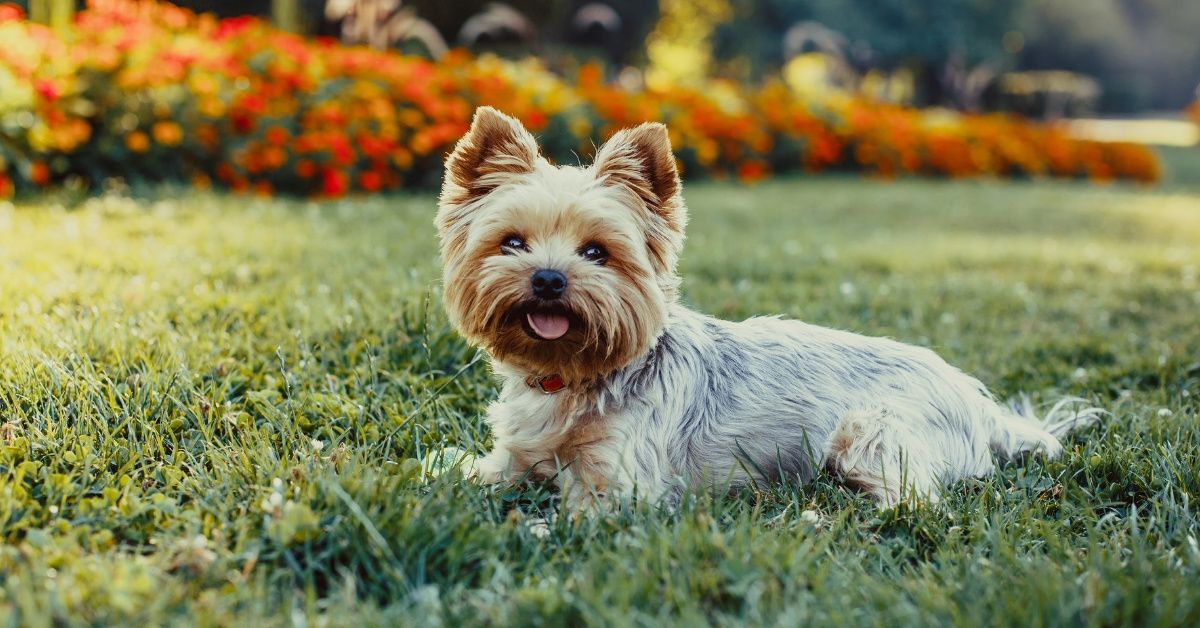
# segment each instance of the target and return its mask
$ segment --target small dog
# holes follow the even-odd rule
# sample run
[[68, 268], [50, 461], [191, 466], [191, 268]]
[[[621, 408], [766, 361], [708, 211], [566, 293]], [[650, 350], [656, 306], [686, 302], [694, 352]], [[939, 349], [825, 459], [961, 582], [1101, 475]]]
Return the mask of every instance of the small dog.
[[570, 510], [595, 509], [609, 495], [676, 499], [687, 486], [713, 488], [789, 478], [811, 479], [821, 465], [888, 508], [910, 494], [936, 502], [945, 483], [993, 472], [993, 451], [1005, 457], [1036, 449], [1052, 459], [1063, 451], [1057, 438], [1100, 415], [1095, 408], [1071, 413], [1061, 403], [1039, 422], [1026, 404], [1021, 411], [1000, 406], [980, 382], [951, 366], [928, 349], [772, 317], [733, 323], [694, 312], [677, 303], [676, 262], [682, 247], [687, 214], [666, 127], [653, 122], [618, 132], [599, 149], [591, 167], [557, 167], [541, 157], [534, 137], [515, 119], [483, 106], [449, 157], [436, 220], [444, 269], [444, 303], [451, 321], [467, 340], [487, 351], [504, 385], [485, 418], [493, 431], [494, 449], [468, 471], [485, 484], [529, 478], [555, 482]]

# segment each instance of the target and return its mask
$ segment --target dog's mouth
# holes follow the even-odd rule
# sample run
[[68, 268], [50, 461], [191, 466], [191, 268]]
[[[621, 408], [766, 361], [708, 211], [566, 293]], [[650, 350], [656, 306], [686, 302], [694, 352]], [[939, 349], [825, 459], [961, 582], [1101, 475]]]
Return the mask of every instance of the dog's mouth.
[[514, 315], [519, 316], [522, 328], [529, 337], [539, 340], [548, 341], [558, 340], [567, 334], [577, 323], [578, 319], [564, 306], [556, 304], [532, 304], [520, 308]]

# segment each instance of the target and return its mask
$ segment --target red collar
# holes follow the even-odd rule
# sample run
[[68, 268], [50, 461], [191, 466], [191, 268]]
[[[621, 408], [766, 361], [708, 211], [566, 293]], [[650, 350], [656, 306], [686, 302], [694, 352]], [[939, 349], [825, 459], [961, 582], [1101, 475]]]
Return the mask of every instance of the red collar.
[[543, 394], [554, 394], [566, 388], [566, 384], [558, 374], [550, 374], [539, 376], [530, 376], [525, 379], [525, 383], [530, 387], [539, 389]]

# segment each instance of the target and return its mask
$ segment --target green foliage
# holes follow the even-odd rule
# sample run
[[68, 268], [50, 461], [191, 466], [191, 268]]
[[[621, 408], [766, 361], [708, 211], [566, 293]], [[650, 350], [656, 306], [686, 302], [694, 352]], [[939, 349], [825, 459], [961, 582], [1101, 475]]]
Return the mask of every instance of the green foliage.
[[[847, 39], [847, 56], [857, 64], [890, 69], [905, 65], [917, 70], [923, 85], [921, 96], [935, 103], [940, 96], [939, 77], [948, 61], [960, 61], [969, 67], [986, 61], [999, 69], [1042, 69], [1065, 70], [1096, 77], [1104, 88], [1100, 107], [1106, 111], [1135, 111], [1148, 108], [1178, 110], [1191, 101], [1200, 82], [1200, 47], [1195, 43], [1200, 24], [1200, 3], [1187, 0], [736, 0], [737, 17], [718, 31], [716, 53], [725, 60], [744, 59], [758, 72], [772, 71], [783, 61], [782, 35], [795, 23], [813, 19], [843, 34]], [[1005, 33], [1020, 33], [1010, 50], [1003, 48]]]
[[816, 21], [842, 34], [846, 39], [846, 56], [856, 64], [893, 69], [904, 66], [935, 71], [954, 56], [971, 65], [1003, 56], [1002, 37], [1012, 24], [1021, 3], [998, 0], [736, 0], [737, 17], [718, 31], [717, 53], [726, 58], [748, 54], [757, 66], [776, 67], [784, 60], [783, 38], [788, 29], [801, 21]]
[[906, 507], [883, 513], [824, 475], [812, 486], [781, 485], [727, 496], [697, 496], [671, 514], [640, 502], [607, 519], [556, 522], [548, 539], [538, 539], [521, 523], [553, 503], [541, 487], [478, 488], [452, 474], [426, 479], [416, 461], [445, 444], [481, 452], [490, 438], [478, 417], [497, 391], [483, 361], [450, 330], [440, 307], [431, 195], [311, 203], [168, 191], [147, 201], [102, 196], [67, 212], [52, 199], [14, 208], [0, 202], [0, 620], [7, 624], [320, 624], [802, 624], [1197, 624], [1198, 535], [1200, 335], [1194, 314], [1200, 301], [1200, 194], [1182, 187], [1163, 192], [1050, 183], [1022, 184], [809, 178], [748, 187], [708, 184], [687, 188], [693, 218], [682, 266], [686, 301], [725, 318], [772, 312], [930, 346], [1007, 397], [1026, 390], [1041, 402], [1069, 393], [1089, 397], [1114, 413], [1104, 424], [1070, 439], [1062, 461], [1010, 464], [998, 476], [955, 486], [944, 509]]
[[1102, 108], [1122, 112], [1149, 108], [1178, 110], [1196, 97], [1195, 89], [1200, 88], [1200, 47], [1195, 42], [1200, 25], [1200, 4], [1190, 0], [1023, 0], [1025, 5], [1017, 25], [1028, 41], [1020, 57], [1021, 67], [1037, 69], [1065, 69], [1090, 75], [1100, 80], [1103, 87]]

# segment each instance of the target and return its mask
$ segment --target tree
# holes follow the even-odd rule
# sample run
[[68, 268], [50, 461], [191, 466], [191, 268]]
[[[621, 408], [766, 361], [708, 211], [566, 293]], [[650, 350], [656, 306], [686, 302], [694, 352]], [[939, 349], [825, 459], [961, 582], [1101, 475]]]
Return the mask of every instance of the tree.
[[744, 55], [756, 73], [772, 71], [784, 62], [782, 40], [787, 29], [798, 22], [813, 21], [840, 32], [847, 40], [846, 58], [859, 68], [910, 69], [922, 87], [918, 95], [923, 104], [952, 104], [957, 97], [955, 76], [984, 63], [1001, 64], [1005, 58], [1003, 44], [1004, 36], [1014, 22], [1019, 3], [1012, 0], [738, 0], [735, 19], [719, 29], [716, 38], [716, 55], [727, 61]]

